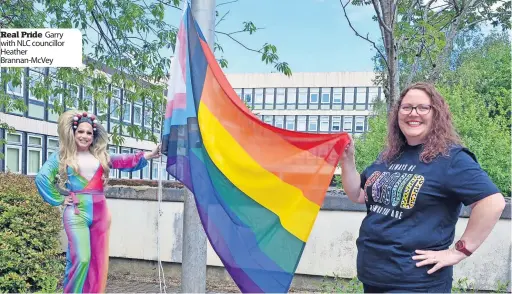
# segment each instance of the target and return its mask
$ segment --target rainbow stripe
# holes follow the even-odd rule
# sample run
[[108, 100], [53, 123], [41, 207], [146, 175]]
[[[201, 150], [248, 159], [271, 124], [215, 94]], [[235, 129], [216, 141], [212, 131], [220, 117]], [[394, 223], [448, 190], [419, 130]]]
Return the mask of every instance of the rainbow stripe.
[[289, 288], [307, 240], [314, 224], [341, 153], [348, 141], [347, 133], [329, 134], [310, 134], [283, 130], [264, 123], [248, 110], [229, 84], [216, 61], [188, 7], [185, 11], [178, 35], [175, 56], [172, 65], [162, 144], [162, 150], [167, 156], [167, 171], [190, 189], [194, 194], [200, 218], [211, 245], [242, 292], [287, 292]]

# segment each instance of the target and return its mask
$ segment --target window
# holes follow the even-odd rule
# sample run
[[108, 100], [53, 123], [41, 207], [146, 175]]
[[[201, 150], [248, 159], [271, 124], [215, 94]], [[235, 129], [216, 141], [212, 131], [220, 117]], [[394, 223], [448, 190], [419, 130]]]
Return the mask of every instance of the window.
[[152, 167], [152, 180], [158, 180], [159, 173], [160, 169], [160, 163], [155, 160], [153, 160]]
[[254, 105], [254, 109], [262, 109], [263, 107], [263, 89], [255, 89]]
[[343, 119], [343, 131], [346, 132], [352, 132], [352, 120], [353, 120], [352, 116], [344, 116]]
[[110, 104], [110, 118], [118, 120], [120, 117], [120, 103], [121, 93], [120, 89], [113, 87], [112, 88], [112, 96]]
[[342, 98], [343, 91], [342, 93], [342, 88], [334, 88], [333, 90], [332, 105], [332, 109], [341, 110]]
[[98, 96], [97, 96], [95, 101], [96, 107], [96, 112], [98, 116], [98, 120], [102, 123], [106, 123], [107, 116], [106, 115], [109, 109], [108, 106], [108, 94], [107, 96], [108, 88], [105, 86], [100, 86], [97, 91], [98, 92]]
[[135, 104], [134, 107], [133, 111], [134, 119], [134, 124], [140, 126], [141, 126], [142, 122], [142, 105], [138, 104]]
[[[136, 171], [132, 172], [132, 179], [140, 179], [141, 177], [141, 170]], [[134, 150], [133, 152], [135, 153], [143, 150]]]
[[47, 140], [47, 158], [49, 158], [53, 153], [58, 151], [59, 149], [59, 140], [56, 138], [52, 138], [48, 137]]
[[305, 116], [298, 116], [297, 119], [297, 131], [301, 131], [305, 132], [307, 130], [306, 125], [307, 117]]
[[284, 117], [282, 116], [275, 116], [275, 127], [282, 128], [284, 128]]
[[9, 134], [9, 132], [6, 136], [6, 141], [9, 143], [22, 144], [22, 138], [21, 134], [17, 133], [15, 133]]
[[297, 99], [296, 94], [297, 96], [297, 89], [295, 88], [288, 88], [287, 90], [287, 94], [286, 101], [287, 99], [286, 105], [286, 109], [295, 109], [296, 107], [296, 103]]
[[274, 92], [274, 88], [269, 88], [265, 89], [265, 108], [263, 109], [274, 109], [275, 97]]
[[307, 93], [308, 92], [307, 88], [299, 88], [299, 95], [298, 100], [299, 106], [298, 104], [298, 109], [307, 109], [307, 98], [308, 100]]
[[356, 116], [355, 119], [355, 131], [358, 132], [364, 132], [365, 118], [364, 116]]
[[329, 88], [322, 88], [321, 101], [321, 108], [324, 109], [330, 109], [331, 95], [331, 89]]
[[353, 110], [354, 108], [354, 88], [345, 88], [345, 90], [344, 109], [349, 110]]
[[152, 169], [152, 179], [155, 180], [159, 180], [159, 176], [161, 176], [162, 181], [163, 180], [167, 180], [167, 176], [166, 165], [164, 159], [165, 155], [163, 158], [162, 156], [162, 165], [160, 164], [160, 160], [153, 160]]
[[242, 89], [234, 89], [236, 93], [241, 100], [242, 97]]
[[312, 88], [310, 89], [309, 102], [309, 109], [318, 109], [319, 97], [319, 89], [317, 88]]
[[286, 129], [289, 130], [295, 130], [295, 116], [286, 116]]
[[119, 109], [120, 103], [120, 99], [114, 98], [111, 99], [110, 112], [110, 118], [118, 120], [120, 117], [120, 107]]
[[243, 91], [244, 97], [244, 101], [250, 105], [252, 104], [252, 89], [244, 89]]
[[14, 173], [21, 173], [21, 150], [22, 150], [21, 146], [13, 146], [7, 145], [6, 147], [5, 162], [5, 170]]
[[39, 100], [43, 101], [43, 97], [37, 98], [35, 95], [32, 91], [36, 86], [41, 87], [41, 86], [44, 82], [44, 74], [40, 72], [35, 69], [30, 69], [29, 72], [29, 85], [30, 85], [28, 90], [29, 94], [29, 99], [35, 100]]
[[[118, 170], [116, 169], [110, 169], [109, 177], [112, 178], [117, 178], [118, 176]], [[117, 152], [117, 147], [113, 146], [109, 146], [108, 150], [109, 150], [110, 155], [116, 154]]]
[[369, 104], [368, 109], [371, 110], [373, 109], [373, 105], [377, 102], [379, 101], [379, 88], [375, 87], [371, 87], [370, 89], [369, 87]]
[[285, 109], [285, 89], [283, 88], [277, 88], [276, 91], [276, 109]]
[[5, 157], [4, 155], [5, 163], [4, 170], [9, 171], [13, 173], [21, 173], [22, 171], [21, 167], [22, 157], [22, 138], [21, 134], [17, 133], [13, 133], [11, 134], [7, 133], [6, 138], [7, 144], [5, 150]]
[[146, 100], [146, 103], [144, 111], [144, 126], [149, 127], [153, 126], [152, 125], [153, 116], [152, 107], [152, 101], [148, 100]]
[[308, 131], [315, 132], [317, 132], [318, 126], [318, 116], [309, 116]]
[[[130, 176], [130, 172], [123, 172], [125, 171], [119, 173], [121, 173], [121, 178], [128, 179]], [[121, 148], [121, 154], [130, 154], [131, 152], [129, 148]]]
[[120, 89], [116, 87], [112, 87], [112, 93], [113, 95], [111, 96], [118, 98], [122, 97], [121, 96], [121, 89]]
[[48, 105], [49, 106], [48, 113], [48, 118], [50, 121], [57, 122], [59, 115], [55, 110], [55, 106], [59, 105], [59, 107], [62, 103], [62, 93], [54, 94], [52, 93], [57, 89], [61, 89], [63, 86], [61, 82], [59, 81], [53, 80], [52, 83], [52, 89], [51, 87], [52, 92], [49, 98]]
[[[88, 112], [93, 113], [94, 107], [93, 89], [90, 87], [82, 87], [82, 95], [83, 99], [82, 100], [83, 104], [83, 108], [87, 109]], [[88, 83], [90, 84], [90, 80]]]
[[323, 132], [328, 132], [329, 130], [329, 116], [321, 116], [320, 119], [320, 131]]
[[341, 117], [339, 116], [333, 116], [332, 118], [331, 127], [331, 131], [335, 132], [339, 132], [341, 129]]
[[266, 115], [263, 117], [263, 121], [268, 124], [271, 125], [273, 124], [273, 116], [269, 115]]
[[161, 167], [160, 169], [161, 175], [161, 179], [164, 180], [168, 180], [168, 174], [166, 168], [167, 157], [164, 155], [162, 155]]
[[131, 108], [132, 104], [131, 102], [127, 102], [127, 100], [125, 100], [122, 107], [123, 111], [123, 121], [127, 123], [131, 123], [131, 116], [132, 110]]
[[[24, 74], [22, 70], [21, 73], [20, 80], [21, 84], [14, 86], [12, 79], [7, 83], [7, 94], [11, 94], [16, 96], [23, 97], [24, 85]], [[15, 73], [15, 70], [11, 69], [7, 69], [8, 73], [13, 74]]]
[[149, 162], [142, 170], [142, 178], [148, 180], [150, 179], [150, 170], [151, 166]]
[[79, 95], [79, 89], [77, 86], [73, 85], [68, 85], [67, 88], [69, 96], [69, 98], [65, 98], [66, 108], [69, 109], [78, 109]]
[[36, 175], [38, 172], [42, 164], [42, 137], [40, 136], [28, 135], [27, 154], [27, 175]]
[[357, 89], [357, 94], [356, 101], [357, 105], [356, 106], [356, 110], [365, 110], [366, 108], [366, 88], [364, 87], [360, 87], [358, 88]]
[[311, 93], [310, 96], [310, 102], [311, 104], [316, 103], [318, 103], [318, 93]]
[[322, 93], [322, 103], [325, 104], [329, 104], [330, 102], [330, 93]]
[[116, 123], [111, 121], [110, 124], [110, 133], [115, 133], [119, 134], [119, 124]]
[[28, 116], [33, 118], [44, 119], [44, 112], [45, 108], [44, 99], [40, 93], [38, 98], [32, 90], [36, 87], [39, 88], [44, 87], [44, 76], [40, 71], [29, 70], [29, 85], [30, 85], [28, 93], [29, 97], [28, 112]]
[[366, 88], [362, 87], [358, 87], [357, 90], [357, 100], [356, 100], [358, 104], [362, 104], [366, 103]]

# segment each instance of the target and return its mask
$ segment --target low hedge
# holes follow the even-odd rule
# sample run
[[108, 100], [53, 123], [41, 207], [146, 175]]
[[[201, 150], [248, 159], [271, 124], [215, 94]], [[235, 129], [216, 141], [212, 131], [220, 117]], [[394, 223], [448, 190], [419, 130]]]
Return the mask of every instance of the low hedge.
[[65, 261], [59, 240], [59, 236], [62, 229], [61, 213], [58, 208], [49, 205], [43, 201], [35, 186], [33, 178], [22, 175], [7, 173], [0, 173], [0, 293], [41, 292], [56, 292], [63, 275]]

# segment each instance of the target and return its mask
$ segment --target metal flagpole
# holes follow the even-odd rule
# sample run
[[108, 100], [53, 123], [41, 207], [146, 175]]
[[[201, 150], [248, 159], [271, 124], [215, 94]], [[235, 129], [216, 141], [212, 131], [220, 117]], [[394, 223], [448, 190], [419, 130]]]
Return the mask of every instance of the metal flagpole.
[[[199, 217], [193, 194], [187, 188], [187, 193], [184, 200], [183, 231], [182, 263], [181, 280], [181, 291], [184, 293], [206, 293], [206, 270], [207, 248], [206, 236]], [[215, 10], [215, 0], [191, 0], [191, 7], [192, 13], [203, 33], [209, 46], [212, 50], [214, 42]]]

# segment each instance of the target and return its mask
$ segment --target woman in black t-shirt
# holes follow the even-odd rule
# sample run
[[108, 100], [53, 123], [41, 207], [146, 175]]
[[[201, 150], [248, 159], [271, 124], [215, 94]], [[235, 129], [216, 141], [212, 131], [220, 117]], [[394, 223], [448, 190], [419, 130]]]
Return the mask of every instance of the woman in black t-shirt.
[[[376, 161], [360, 174], [356, 171], [353, 143], [349, 144], [341, 159], [342, 181], [345, 192], [352, 201], [367, 204], [367, 214], [361, 225], [357, 246], [358, 250], [357, 263], [358, 277], [364, 286], [365, 292], [451, 292], [454, 265], [466, 258], [482, 244], [498, 221], [505, 206], [504, 198], [496, 186], [482, 169], [471, 152], [462, 146], [451, 120], [451, 115], [444, 99], [431, 84], [417, 83], [404, 90], [389, 115], [387, 146]], [[455, 235], [455, 230], [462, 204], [473, 207], [468, 224], [461, 238], [451, 248]]]

